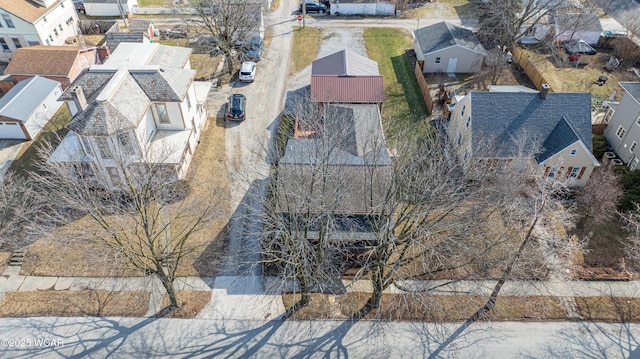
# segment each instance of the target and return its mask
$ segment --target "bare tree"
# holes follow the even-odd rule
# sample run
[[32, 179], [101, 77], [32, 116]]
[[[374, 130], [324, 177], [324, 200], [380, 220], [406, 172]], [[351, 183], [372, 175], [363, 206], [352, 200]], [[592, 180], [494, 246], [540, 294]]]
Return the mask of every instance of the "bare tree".
[[[189, 240], [217, 217], [220, 200], [212, 189], [205, 187], [198, 188], [197, 195], [189, 195], [196, 187], [206, 185], [176, 180], [176, 166], [167, 162], [175, 149], [150, 147], [140, 154], [130, 147], [125, 146], [110, 150], [111, 161], [115, 166], [106, 170], [90, 161], [78, 163], [55, 162], [46, 160], [40, 164], [41, 173], [34, 173], [33, 177], [47, 199], [54, 202], [62, 214], [55, 219], [88, 237], [97, 239], [119, 253], [129, 265], [146, 273], [154, 275], [160, 280], [169, 297], [172, 309], [180, 306], [174, 284], [177, 271], [186, 255], [193, 249]], [[85, 216], [95, 225], [79, 228], [72, 221]], [[52, 146], [43, 146], [42, 158], [49, 159], [55, 150]], [[117, 132], [116, 139], [123, 132]]]
[[634, 203], [634, 208], [626, 212], [620, 213], [620, 215], [625, 222], [630, 234], [627, 238], [626, 246], [629, 256], [633, 260], [635, 265], [638, 265], [640, 262], [640, 203]]
[[37, 196], [32, 183], [28, 178], [23, 178], [9, 172], [4, 178], [0, 178], [0, 247], [6, 250], [13, 250], [31, 243], [42, 230], [48, 227], [47, 222], [42, 220], [42, 212], [50, 210], [49, 205], [50, 201], [43, 201]]
[[258, 0], [189, 0], [189, 5], [196, 10], [196, 15], [184, 18], [190, 29], [190, 36], [199, 39], [201, 44], [210, 47], [212, 51], [219, 50], [224, 54], [229, 72], [233, 72], [233, 55], [237, 53], [241, 57], [256, 44], [252, 44], [252, 39], [260, 35], [262, 23], [262, 2]]
[[599, 224], [608, 220], [616, 216], [619, 205], [624, 193], [619, 175], [613, 169], [613, 163], [609, 162], [593, 171], [586, 185], [576, 192], [576, 198], [579, 204], [579, 214], [583, 217], [581, 221], [582, 226], [590, 226]]

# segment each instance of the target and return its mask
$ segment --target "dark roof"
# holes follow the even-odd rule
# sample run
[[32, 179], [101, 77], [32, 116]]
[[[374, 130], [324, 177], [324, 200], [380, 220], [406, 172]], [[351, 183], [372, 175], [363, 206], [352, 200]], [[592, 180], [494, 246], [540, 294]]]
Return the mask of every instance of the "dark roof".
[[157, 70], [130, 70], [130, 74], [136, 81], [140, 87], [151, 101], [158, 102], [180, 102], [185, 96], [192, 81], [195, 70], [185, 69], [161, 69]]
[[[546, 99], [542, 99], [539, 94], [532, 93], [486, 92], [471, 92], [469, 96], [471, 100], [472, 136], [473, 157], [517, 157], [524, 151], [533, 154], [540, 153], [544, 154], [548, 151], [564, 148], [575, 142], [572, 132], [583, 142], [588, 149], [592, 150], [591, 129], [591, 97], [589, 93], [548, 93]], [[558, 126], [560, 121], [566, 121], [572, 131], [562, 125]], [[542, 148], [546, 142], [549, 148]]]
[[628, 93], [639, 103], [640, 103], [640, 82], [620, 82], [620, 84], [625, 90]]
[[571, 126], [563, 116], [554, 129], [544, 142], [542, 146], [543, 147], [542, 152], [538, 153], [535, 157], [538, 163], [540, 163], [551, 157], [564, 149], [568, 146], [578, 141], [580, 139]]
[[438, 23], [415, 30], [414, 33], [422, 51], [425, 54], [440, 50], [457, 45], [467, 48], [480, 53], [486, 56], [486, 51], [472, 31], [445, 21]]
[[584, 41], [582, 40], [577, 40], [573, 40], [565, 41], [562, 45], [565, 51], [570, 55], [578, 53], [579, 54], [595, 55], [597, 53], [596, 50]]
[[107, 71], [109, 72], [101, 71], [99, 72], [93, 71], [88, 75], [89, 69], [85, 69], [73, 82], [69, 88], [60, 96], [59, 101], [69, 101], [73, 100], [70, 89], [76, 86], [82, 87], [85, 97], [88, 99], [92, 98], [114, 75], [116, 71]]
[[[311, 138], [293, 138], [288, 141], [284, 156], [280, 160], [278, 166], [278, 184], [277, 193], [279, 210], [283, 212], [300, 211], [305, 209], [318, 210], [329, 207], [334, 213], [345, 214], [366, 214], [381, 210], [381, 206], [390, 204], [385, 200], [391, 184], [392, 164], [385, 144], [377, 105], [351, 104], [334, 104], [326, 106], [322, 134]], [[313, 185], [317, 181], [323, 182], [323, 186]]]

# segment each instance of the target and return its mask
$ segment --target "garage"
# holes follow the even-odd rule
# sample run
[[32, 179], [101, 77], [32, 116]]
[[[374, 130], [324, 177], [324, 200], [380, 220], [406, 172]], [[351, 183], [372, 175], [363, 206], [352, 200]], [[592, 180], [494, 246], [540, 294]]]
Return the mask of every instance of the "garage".
[[27, 139], [20, 125], [16, 122], [12, 122], [0, 121], [0, 138], [7, 139], [16, 139], [25, 140]]
[[373, 0], [332, 0], [330, 3], [330, 14], [337, 16], [363, 15], [372, 16], [392, 16], [395, 12], [395, 4]]

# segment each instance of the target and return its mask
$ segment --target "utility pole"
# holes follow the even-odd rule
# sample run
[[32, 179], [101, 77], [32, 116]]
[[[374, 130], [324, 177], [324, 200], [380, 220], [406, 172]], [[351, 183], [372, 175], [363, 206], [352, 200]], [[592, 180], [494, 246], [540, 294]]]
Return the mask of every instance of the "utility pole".
[[303, 0], [302, 13], [302, 27], [305, 28], [306, 24], [306, 0]]

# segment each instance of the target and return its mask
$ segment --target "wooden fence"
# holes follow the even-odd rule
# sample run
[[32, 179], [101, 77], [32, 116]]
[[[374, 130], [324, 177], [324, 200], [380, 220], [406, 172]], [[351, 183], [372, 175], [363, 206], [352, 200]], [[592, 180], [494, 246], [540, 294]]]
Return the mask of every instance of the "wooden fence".
[[427, 107], [429, 114], [433, 114], [433, 109], [434, 105], [433, 100], [430, 94], [429, 86], [425, 79], [420, 66], [418, 62], [416, 62], [414, 73], [422, 95], [424, 101]]
[[[522, 49], [518, 48], [513, 48], [513, 55], [517, 62], [524, 70], [530, 79], [534, 84], [539, 91], [541, 88], [542, 84], [549, 84], [549, 83], [544, 76], [534, 64], [532, 63], [527, 54], [527, 52]], [[548, 91], [553, 92], [552, 88]]]

